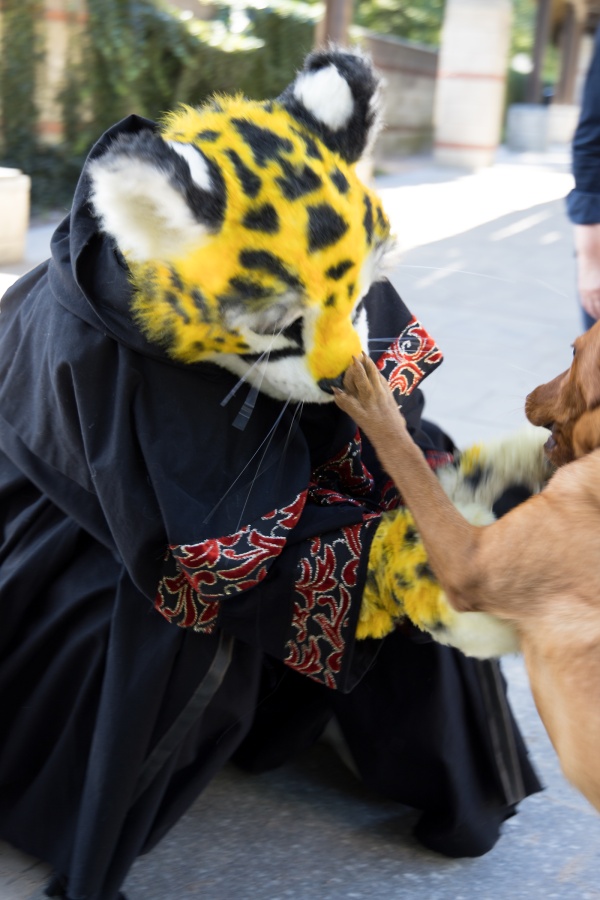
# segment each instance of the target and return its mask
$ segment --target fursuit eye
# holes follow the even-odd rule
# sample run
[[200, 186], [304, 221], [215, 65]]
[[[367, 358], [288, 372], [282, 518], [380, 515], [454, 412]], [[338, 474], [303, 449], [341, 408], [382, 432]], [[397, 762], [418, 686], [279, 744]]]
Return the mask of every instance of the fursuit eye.
[[302, 339], [303, 319], [299, 318], [283, 329], [282, 334], [284, 336], [295, 343], [299, 346], [302, 346], [303, 337]]

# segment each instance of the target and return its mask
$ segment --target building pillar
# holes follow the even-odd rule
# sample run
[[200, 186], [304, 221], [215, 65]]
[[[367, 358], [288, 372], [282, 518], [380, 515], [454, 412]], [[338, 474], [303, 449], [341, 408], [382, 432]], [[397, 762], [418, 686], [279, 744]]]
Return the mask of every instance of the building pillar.
[[436, 161], [445, 165], [473, 168], [480, 168], [491, 164], [500, 139], [503, 115], [512, 10], [512, 0], [447, 0], [440, 51], [434, 114], [435, 141], [434, 148]]
[[545, 53], [548, 42], [550, 29], [552, 0], [538, 0], [533, 58], [533, 67], [527, 82], [525, 102], [530, 103], [540, 103], [542, 99], [542, 72]]
[[330, 42], [343, 46], [348, 45], [348, 33], [353, 19], [353, 0], [326, 0], [324, 14], [316, 29], [315, 42], [317, 46], [322, 46]]
[[561, 38], [561, 69], [557, 92], [555, 96], [555, 102], [562, 104], [574, 104], [574, 100], [578, 66], [579, 53], [584, 24], [581, 20], [575, 7], [571, 4], [567, 10]]

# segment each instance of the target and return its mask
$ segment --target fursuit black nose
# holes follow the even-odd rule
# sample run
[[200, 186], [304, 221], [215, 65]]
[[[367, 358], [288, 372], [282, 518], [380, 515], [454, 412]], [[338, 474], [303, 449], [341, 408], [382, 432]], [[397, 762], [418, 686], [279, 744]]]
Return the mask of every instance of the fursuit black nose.
[[342, 374], [333, 378], [326, 378], [320, 379], [317, 383], [319, 388], [326, 393], [331, 394], [333, 393], [332, 388], [335, 387], [342, 389], [343, 388], [344, 372]]

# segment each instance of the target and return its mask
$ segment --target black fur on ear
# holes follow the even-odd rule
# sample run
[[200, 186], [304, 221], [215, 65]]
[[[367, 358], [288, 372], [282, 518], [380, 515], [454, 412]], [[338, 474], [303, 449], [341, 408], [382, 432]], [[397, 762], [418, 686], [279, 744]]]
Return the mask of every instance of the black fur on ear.
[[165, 140], [150, 129], [144, 129], [136, 134], [119, 136], [102, 155], [97, 156], [89, 165], [87, 171], [90, 181], [90, 204], [104, 232], [112, 237], [121, 253], [126, 257], [139, 262], [154, 259], [168, 259], [181, 253], [188, 244], [200, 244], [208, 235], [221, 227], [226, 208], [226, 190], [222, 175], [216, 166], [190, 143]]
[[[198, 155], [204, 170], [203, 184], [194, 179], [194, 172], [184, 153], [177, 152], [174, 142], [168, 142], [150, 129], [144, 129], [136, 134], [119, 136], [108, 149], [94, 164], [96, 170], [126, 169], [126, 161], [135, 165], [143, 165], [164, 175], [173, 189], [182, 197], [197, 220], [210, 228], [218, 229], [221, 225], [225, 214], [226, 194], [222, 176], [218, 168], [197, 149], [188, 144], [180, 144], [183, 149]], [[152, 184], [147, 187], [152, 191]]]
[[278, 98], [280, 103], [296, 118], [317, 134], [326, 146], [350, 163], [358, 161], [373, 140], [381, 124], [380, 106], [378, 100], [380, 80], [367, 56], [353, 51], [332, 47], [313, 52], [306, 58], [303, 70]]

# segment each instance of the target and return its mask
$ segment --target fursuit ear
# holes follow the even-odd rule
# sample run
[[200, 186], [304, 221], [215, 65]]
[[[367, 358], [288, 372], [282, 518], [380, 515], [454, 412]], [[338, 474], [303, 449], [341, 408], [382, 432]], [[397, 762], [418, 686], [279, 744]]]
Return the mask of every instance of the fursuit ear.
[[380, 80], [368, 58], [357, 52], [332, 47], [326, 50], [313, 52], [306, 58], [304, 67], [292, 84], [288, 86], [279, 99], [289, 112], [316, 133], [328, 148], [338, 153], [350, 164], [358, 161], [373, 141], [382, 123], [379, 99]]
[[579, 458], [587, 454], [600, 447], [600, 407], [584, 412], [575, 424], [572, 435], [572, 441], [575, 458]]
[[90, 163], [88, 170], [91, 186], [90, 202], [104, 232], [110, 235], [126, 258], [139, 262], [167, 259], [180, 254], [189, 246], [201, 244], [208, 234], [220, 226], [225, 211], [225, 190], [221, 176], [213, 165], [193, 145], [164, 140], [149, 128], [134, 135], [119, 136], [104, 154]]

